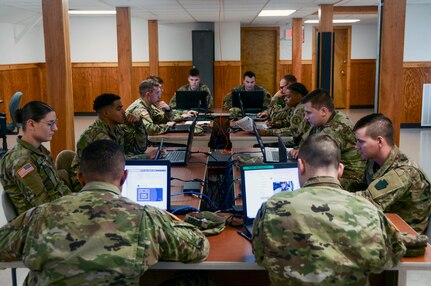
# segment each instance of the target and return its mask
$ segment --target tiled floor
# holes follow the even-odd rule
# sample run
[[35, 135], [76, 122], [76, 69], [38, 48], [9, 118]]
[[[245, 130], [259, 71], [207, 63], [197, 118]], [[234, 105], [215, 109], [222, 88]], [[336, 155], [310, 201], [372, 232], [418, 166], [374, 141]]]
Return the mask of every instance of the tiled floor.
[[[400, 148], [412, 159], [419, 163], [422, 167], [427, 175], [431, 178], [431, 129], [424, 129], [418, 128], [416, 129], [402, 129], [400, 134]], [[431, 285], [431, 268], [430, 271], [409, 271], [407, 275], [407, 286], [426, 286]], [[80, 116], [75, 118], [75, 138], [79, 138], [79, 136], [87, 126], [93, 122], [95, 118], [94, 116]], [[344, 111], [350, 116], [350, 118], [355, 122], [363, 116], [373, 112], [369, 109], [353, 109]], [[0, 285], [11, 285], [11, 273], [9, 269], [5, 270], [0, 270]], [[24, 269], [18, 269], [18, 285], [21, 285], [28, 271]], [[8, 136], [8, 146], [11, 147], [15, 144], [16, 136]], [[0, 225], [6, 224], [3, 215], [3, 211], [0, 209]]]

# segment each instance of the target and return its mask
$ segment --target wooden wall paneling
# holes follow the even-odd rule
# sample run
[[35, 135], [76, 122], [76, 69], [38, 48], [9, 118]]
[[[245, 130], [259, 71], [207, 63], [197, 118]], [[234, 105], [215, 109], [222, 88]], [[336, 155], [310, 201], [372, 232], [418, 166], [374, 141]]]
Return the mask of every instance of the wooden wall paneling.
[[303, 36], [303, 32], [302, 25], [303, 27], [303, 22], [302, 18], [293, 18], [292, 27], [293, 32], [292, 39], [292, 74], [296, 76], [297, 80], [302, 83], [302, 56]]
[[159, 63], [158, 42], [158, 21], [156, 20], [148, 20], [148, 30], [149, 60], [150, 74], [153, 75], [158, 75], [159, 73]]
[[158, 76], [162, 78], [164, 82], [163, 86], [164, 90], [161, 99], [168, 103], [178, 88], [188, 83], [188, 72], [192, 66], [192, 61], [179, 61], [177, 62], [159, 62], [159, 72]]
[[[132, 90], [131, 94], [132, 102], [139, 98], [140, 94], [139, 93], [139, 84], [144, 80], [150, 75], [149, 70], [149, 63], [147, 62], [138, 62], [133, 64]], [[124, 107], [127, 108], [127, 106]]]
[[122, 98], [122, 104], [125, 106], [129, 106], [132, 102], [132, 47], [131, 24], [131, 13], [129, 7], [116, 7], [117, 39], [118, 63], [119, 90]]
[[350, 106], [356, 107], [361, 106], [370, 106], [374, 105], [375, 85], [375, 79], [376, 63], [375, 59], [363, 60], [356, 60], [352, 59], [351, 62], [350, 90]]
[[[302, 61], [301, 74], [301, 81], [298, 81], [304, 84], [309, 91], [313, 90], [312, 89], [312, 65], [311, 60], [304, 60]], [[283, 76], [287, 74], [291, 74], [292, 72], [292, 62], [289, 60], [283, 60], [281, 61], [280, 62], [280, 78]]]
[[417, 62], [413, 63], [404, 63], [403, 70], [403, 82], [404, 84], [402, 92], [403, 104], [401, 118], [401, 123], [420, 123], [421, 121], [422, 104], [423, 84], [427, 83], [431, 83], [431, 62]]
[[241, 63], [240, 61], [216, 61], [214, 65], [214, 103], [216, 108], [221, 108], [222, 106], [223, 97], [230, 91], [235, 87], [242, 84]]

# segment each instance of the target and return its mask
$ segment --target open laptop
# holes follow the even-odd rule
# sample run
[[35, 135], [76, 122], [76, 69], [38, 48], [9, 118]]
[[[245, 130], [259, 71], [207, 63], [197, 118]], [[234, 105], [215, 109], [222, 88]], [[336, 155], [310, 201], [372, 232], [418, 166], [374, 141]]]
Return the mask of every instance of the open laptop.
[[171, 174], [170, 162], [166, 160], [126, 160], [125, 168], [128, 170], [128, 175], [122, 189], [122, 196], [126, 197], [135, 202], [142, 205], [150, 205], [165, 210], [170, 210], [170, 182]]
[[[194, 131], [196, 124], [197, 120], [195, 119], [190, 126], [190, 129], [188, 137], [187, 144], [186, 148], [183, 148], [175, 150], [168, 150], [165, 155], [162, 159], [171, 161], [170, 162], [171, 166], [182, 166], [187, 165], [188, 162], [191, 155], [191, 150], [193, 143]], [[156, 159], [154, 160], [161, 159], [161, 152], [159, 152], [159, 156], [154, 158]]]
[[208, 93], [205, 91], [176, 91], [176, 109], [187, 110], [195, 110], [201, 112], [207, 113], [208, 111]]
[[191, 126], [192, 123], [198, 120], [198, 119], [197, 115], [196, 117], [193, 117], [193, 121], [190, 125], [190, 123], [182, 124], [175, 124], [175, 125], [170, 127], [167, 131], [169, 133], [186, 133], [190, 132]]
[[258, 131], [256, 124], [253, 121], [253, 129], [258, 143], [263, 155], [263, 160], [266, 164], [267, 163], [288, 162], [288, 150], [285, 145], [280, 136], [278, 136], [278, 147], [265, 147], [262, 139]]
[[232, 107], [240, 108], [244, 110], [245, 115], [249, 116], [261, 112], [264, 108], [263, 106], [265, 94], [264, 91], [240, 91], [236, 90], [232, 92]]
[[249, 165], [245, 165], [241, 166], [241, 191], [243, 208], [244, 224], [251, 237], [252, 231], [253, 223], [258, 211], [263, 203], [267, 201], [273, 194], [283, 191], [293, 191], [300, 188], [298, 174], [298, 166], [296, 162], [292, 162], [288, 163], [267, 164]]

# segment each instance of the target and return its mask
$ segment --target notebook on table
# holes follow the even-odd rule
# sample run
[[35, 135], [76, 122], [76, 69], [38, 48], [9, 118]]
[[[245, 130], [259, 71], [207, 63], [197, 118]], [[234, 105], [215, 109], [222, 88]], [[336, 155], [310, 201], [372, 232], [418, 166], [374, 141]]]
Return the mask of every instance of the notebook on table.
[[253, 223], [258, 211], [263, 203], [267, 201], [270, 197], [276, 193], [284, 191], [293, 191], [300, 188], [298, 174], [298, 166], [296, 162], [292, 162], [288, 163], [265, 164], [249, 165], [245, 165], [241, 166], [241, 190], [243, 209], [244, 225], [251, 237], [252, 231]]
[[191, 150], [193, 143], [194, 131], [196, 124], [197, 120], [195, 119], [190, 126], [190, 130], [188, 136], [187, 144], [186, 148], [183, 148], [175, 150], [168, 150], [165, 155], [162, 159], [161, 152], [159, 152], [159, 156], [155, 157], [155, 160], [160, 159], [169, 160], [171, 164], [171, 166], [180, 166], [187, 165], [191, 155]]
[[263, 159], [265, 163], [269, 163], [286, 162], [288, 161], [288, 150], [285, 145], [280, 136], [278, 136], [278, 147], [265, 147], [262, 139], [258, 131], [256, 124], [255, 125], [253, 121], [253, 127], [256, 138], [263, 155]]
[[128, 170], [128, 176], [122, 187], [122, 196], [127, 198], [141, 205], [149, 205], [168, 211], [171, 209], [170, 202], [170, 182], [171, 174], [170, 162], [166, 160], [126, 160], [125, 168]]

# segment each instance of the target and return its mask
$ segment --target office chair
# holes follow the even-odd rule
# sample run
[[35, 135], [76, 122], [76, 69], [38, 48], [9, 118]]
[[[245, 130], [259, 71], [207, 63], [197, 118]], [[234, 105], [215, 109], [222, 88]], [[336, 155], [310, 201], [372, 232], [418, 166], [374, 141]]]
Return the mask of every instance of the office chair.
[[0, 159], [2, 158], [4, 154], [8, 151], [7, 140], [7, 132], [6, 128], [7, 128], [6, 118], [7, 117], [0, 114], [0, 137], [2, 140], [2, 146], [0, 150]]
[[21, 101], [23, 94], [23, 93], [18, 91], [13, 95], [9, 104], [9, 111], [12, 121], [12, 123], [7, 123], [7, 128], [6, 126], [7, 134], [13, 135], [17, 135], [19, 132], [20, 126], [21, 125], [16, 122], [16, 118], [15, 115], [16, 111], [20, 106]]
[[431, 214], [429, 218], [428, 226], [425, 233], [428, 237], [428, 243], [431, 244]]
[[72, 185], [70, 179], [70, 175], [72, 171], [72, 162], [74, 158], [76, 153], [74, 151], [70, 150], [62, 150], [57, 156], [55, 161], [55, 165], [59, 176], [62, 181], [71, 189], [72, 189]]
[[[2, 205], [5, 216], [7, 221], [9, 222], [14, 219], [17, 215], [16, 209], [15, 208], [7, 193], [5, 192], [3, 187], [1, 183], [0, 184], [0, 188]], [[12, 282], [12, 286], [17, 286], [16, 268], [11, 268]]]

